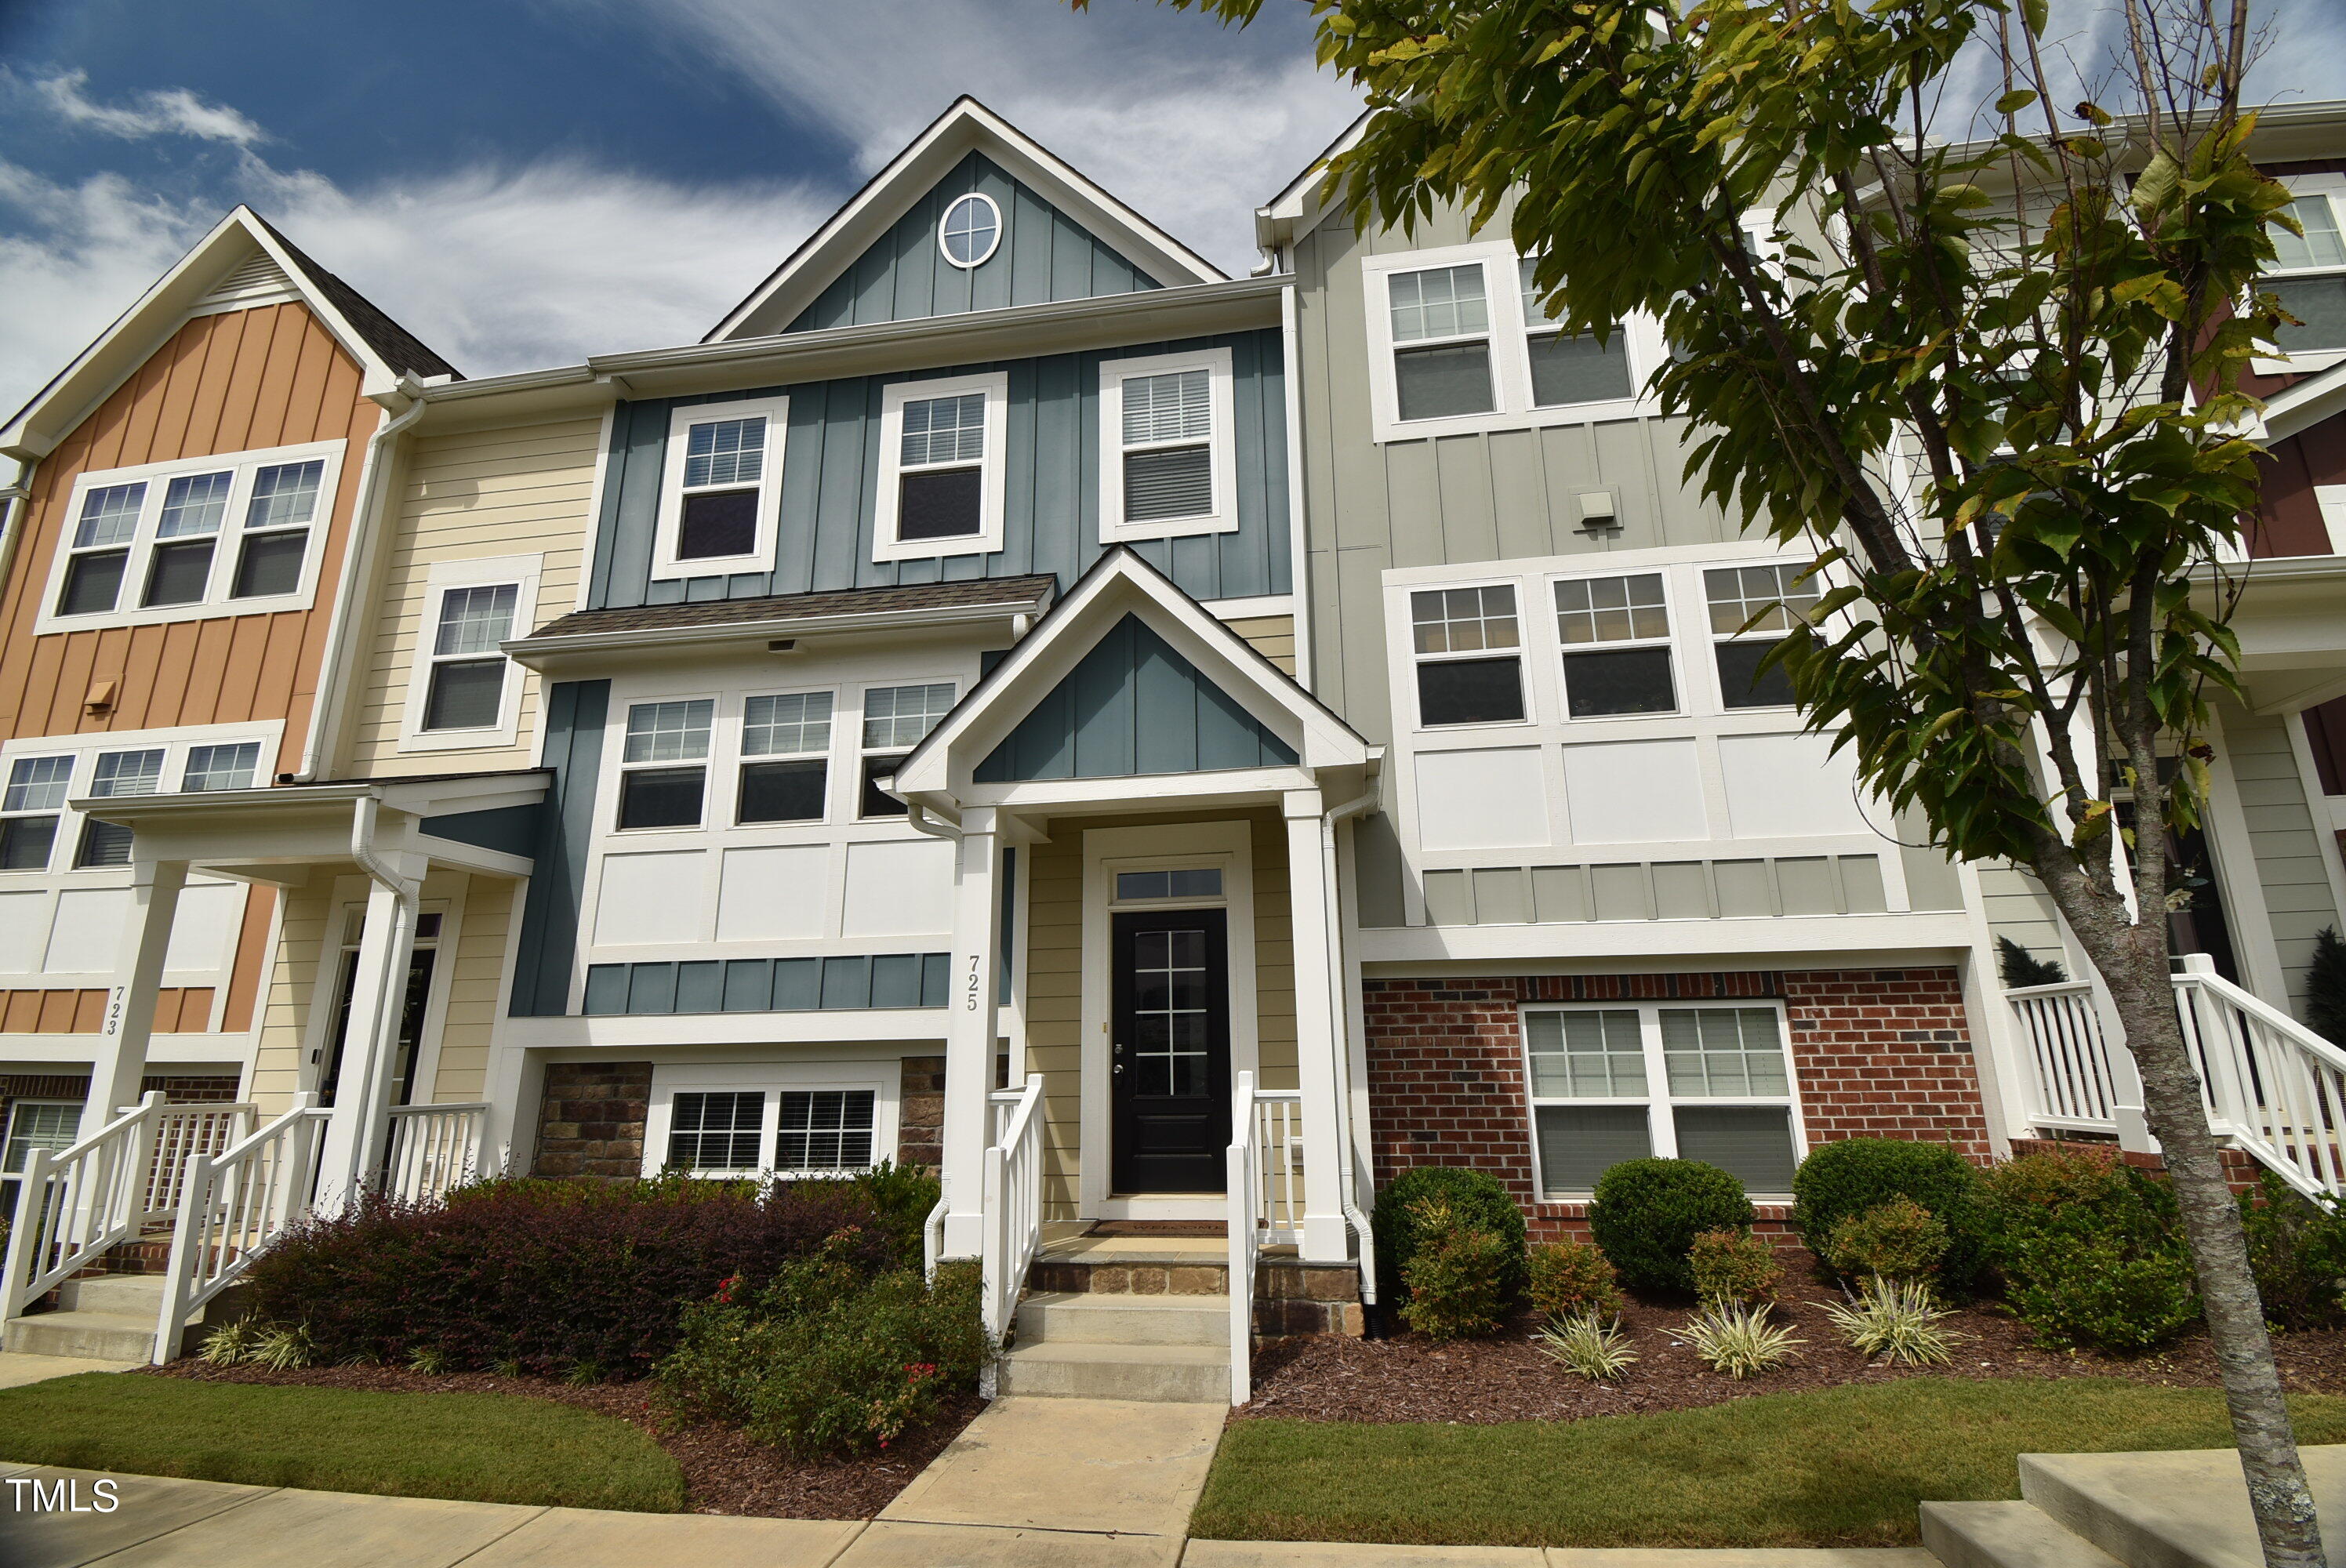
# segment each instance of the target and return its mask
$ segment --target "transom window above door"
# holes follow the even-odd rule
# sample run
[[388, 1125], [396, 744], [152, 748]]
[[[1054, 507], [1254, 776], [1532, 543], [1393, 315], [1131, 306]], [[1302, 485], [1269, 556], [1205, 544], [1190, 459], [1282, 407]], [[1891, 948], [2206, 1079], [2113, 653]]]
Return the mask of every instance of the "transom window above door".
[[881, 487], [876, 504], [875, 560], [893, 560], [1001, 549], [1007, 397], [1006, 372], [984, 375], [892, 383], [882, 392]]
[[85, 473], [76, 480], [36, 632], [188, 619], [201, 615], [262, 613], [301, 607], [311, 596], [315, 562], [311, 540], [336, 481], [343, 443], [334, 442]]
[[789, 402], [787, 397], [684, 405], [671, 412], [653, 573], [655, 579], [770, 570], [777, 528]]

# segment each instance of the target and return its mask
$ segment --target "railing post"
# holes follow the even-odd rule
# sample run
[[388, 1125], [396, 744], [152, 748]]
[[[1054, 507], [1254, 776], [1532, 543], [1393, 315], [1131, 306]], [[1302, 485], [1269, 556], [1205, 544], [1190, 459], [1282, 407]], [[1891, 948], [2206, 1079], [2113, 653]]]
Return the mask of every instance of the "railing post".
[[1228, 1243], [1230, 1351], [1230, 1403], [1234, 1407], [1250, 1402], [1251, 1393], [1252, 1280], [1252, 1206], [1235, 1196], [1250, 1188], [1252, 1177], [1244, 1143], [1234, 1142], [1226, 1152], [1226, 1177], [1231, 1191]]
[[997, 1144], [989, 1144], [982, 1152], [981, 1296], [988, 1357], [981, 1371], [981, 1395], [989, 1400], [994, 1397], [997, 1382], [995, 1363], [1001, 1354], [1003, 1335], [1007, 1326], [1000, 1301], [1005, 1288], [1007, 1238], [1004, 1226], [1006, 1161], [1004, 1149]]
[[4, 1275], [0, 1275], [0, 1327], [22, 1313], [26, 1284], [37, 1265], [33, 1256], [46, 1227], [43, 1221], [48, 1205], [52, 1159], [49, 1150], [36, 1146], [30, 1150], [18, 1185], [17, 1209], [9, 1235]]
[[193, 1269], [199, 1266], [198, 1255], [210, 1229], [209, 1221], [214, 1204], [215, 1165], [211, 1156], [199, 1153], [189, 1160], [174, 1229], [151, 1357], [152, 1364], [162, 1365], [176, 1358]]

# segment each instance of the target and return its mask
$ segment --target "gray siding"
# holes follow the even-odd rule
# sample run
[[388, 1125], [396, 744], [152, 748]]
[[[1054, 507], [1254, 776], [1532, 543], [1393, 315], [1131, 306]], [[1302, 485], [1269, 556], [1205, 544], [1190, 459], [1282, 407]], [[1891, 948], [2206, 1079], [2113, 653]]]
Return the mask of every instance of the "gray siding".
[[2340, 921], [2312, 813], [2307, 802], [2285, 726], [2295, 718], [2254, 717], [2229, 708], [2223, 716], [2223, 747], [2233, 772], [2255, 861], [2254, 888], [2243, 888], [2240, 877], [2226, 874], [2227, 892], [2231, 899], [2260, 895], [2270, 919], [2290, 1010], [2302, 1014], [2306, 977], [2317, 933]]
[[[1317, 693], [1372, 740], [1392, 737], [1380, 575], [1385, 569], [1719, 542], [1739, 533], [1680, 476], [1686, 456], [1676, 422], [1634, 419], [1380, 443], [1372, 441], [1362, 258], [1474, 241], [1459, 214], [1444, 209], [1411, 234], [1355, 232], [1339, 217], [1322, 224], [1298, 243], [1300, 359]], [[1579, 535], [1572, 492], [1602, 485], [1619, 491], [1623, 532], [1608, 544]], [[1504, 239], [1504, 213], [1479, 238]]]
[[1001, 783], [1052, 779], [1115, 777], [1292, 765], [1298, 755], [1137, 617], [1127, 615], [1107, 633], [974, 770], [977, 783]]
[[[908, 375], [859, 377], [676, 400], [650, 400], [618, 405], [587, 607], [617, 607], [1052, 572], [1069, 584], [1098, 556], [1098, 365], [1100, 361], [1225, 345], [1232, 351], [1239, 527], [1235, 532], [1141, 543], [1132, 547], [1199, 600], [1290, 592], [1283, 354], [1279, 331], [1263, 331], [937, 369], [934, 376], [1004, 369], [1009, 379], [1005, 549], [999, 553], [884, 563], [872, 560], [882, 388]], [[670, 410], [678, 404], [789, 395], [776, 571], [651, 582], [654, 535]]]
[[539, 820], [540, 838], [527, 890], [510, 1005], [512, 1016], [558, 1016], [566, 1013], [568, 983], [575, 959], [610, 686], [609, 680], [553, 683], [546, 690], [543, 760], [554, 774]]
[[2041, 961], [2057, 962], [2069, 969], [2056, 913], [2040, 883], [2027, 871], [2008, 862], [1988, 860], [1978, 868], [1983, 908], [1993, 937], [2008, 938]]
[[[894, 321], [1127, 292], [1161, 285], [979, 152], [972, 152], [800, 314], [785, 331], [795, 331]], [[957, 197], [973, 192], [991, 196], [1002, 213], [1003, 231], [995, 251], [975, 270], [958, 267], [943, 257], [937, 231], [945, 210]]]

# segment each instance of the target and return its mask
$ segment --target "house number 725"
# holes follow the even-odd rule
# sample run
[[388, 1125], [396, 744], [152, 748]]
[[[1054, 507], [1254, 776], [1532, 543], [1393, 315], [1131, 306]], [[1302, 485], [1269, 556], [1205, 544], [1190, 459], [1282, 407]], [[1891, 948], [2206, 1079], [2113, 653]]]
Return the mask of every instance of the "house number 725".
[[974, 1012], [979, 1009], [981, 988], [980, 983], [981, 956], [974, 953], [969, 958], [969, 972], [966, 989], [964, 1010]]

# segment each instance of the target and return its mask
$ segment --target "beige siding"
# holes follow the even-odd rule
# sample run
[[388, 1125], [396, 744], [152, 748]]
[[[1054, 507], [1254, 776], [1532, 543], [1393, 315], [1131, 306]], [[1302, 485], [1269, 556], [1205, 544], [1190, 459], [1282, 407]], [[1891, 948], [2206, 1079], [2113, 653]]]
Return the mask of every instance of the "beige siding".
[[[283, 1112], [300, 1086], [313, 990], [321, 972], [320, 952], [327, 932], [333, 878], [321, 871], [306, 885], [287, 890], [254, 1061], [251, 1094], [265, 1116]], [[321, 996], [315, 1004], [330, 1006], [330, 999]]]
[[[441, 962], [449, 965], [437, 1070], [429, 1097], [435, 1102], [471, 1102], [484, 1098], [489, 1053], [517, 883], [484, 877], [451, 877], [451, 882], [470, 884], [452, 891], [452, 904], [461, 899], [461, 915], [453, 955], [444, 948]], [[426, 898], [435, 895], [428, 885]]]
[[418, 440], [403, 471], [400, 522], [382, 586], [353, 725], [352, 771], [363, 777], [525, 767], [534, 759], [538, 677], [525, 671], [517, 737], [514, 746], [401, 752], [398, 746], [432, 567], [439, 563], [532, 554], [543, 557], [532, 626], [543, 625], [575, 608], [596, 463], [598, 421], [576, 420]]
[[1984, 863], [1978, 871], [1982, 902], [1993, 936], [2009, 938], [2041, 961], [2061, 962], [2066, 970], [2069, 968], [2055, 913], [2048, 895], [2035, 878], [2020, 867], [2001, 861]]
[[1292, 677], [1296, 671], [1294, 619], [1290, 615], [1235, 619], [1226, 623], [1229, 629], [1270, 662]]
[[[1197, 821], [1198, 818], [1158, 815], [1063, 823], [1052, 840], [1025, 849], [1028, 902], [1026, 981], [1027, 1070], [1044, 1075], [1046, 1156], [1044, 1192], [1046, 1218], [1073, 1219], [1078, 1211], [1080, 1156], [1082, 956], [1082, 831], [1086, 829]], [[1297, 1087], [1297, 1040], [1290, 900], [1283, 824], [1276, 814], [1248, 813], [1252, 845], [1259, 1060], [1264, 1087]]]
[[2253, 717], [2231, 709], [2224, 715], [2222, 747], [2232, 770], [2255, 860], [2254, 883], [2229, 872], [2224, 877], [2229, 900], [2260, 896], [2268, 912], [2290, 1009], [2301, 1012], [2305, 980], [2317, 933], [2341, 921], [2314, 825], [2285, 726], [2298, 720], [2290, 717]]

